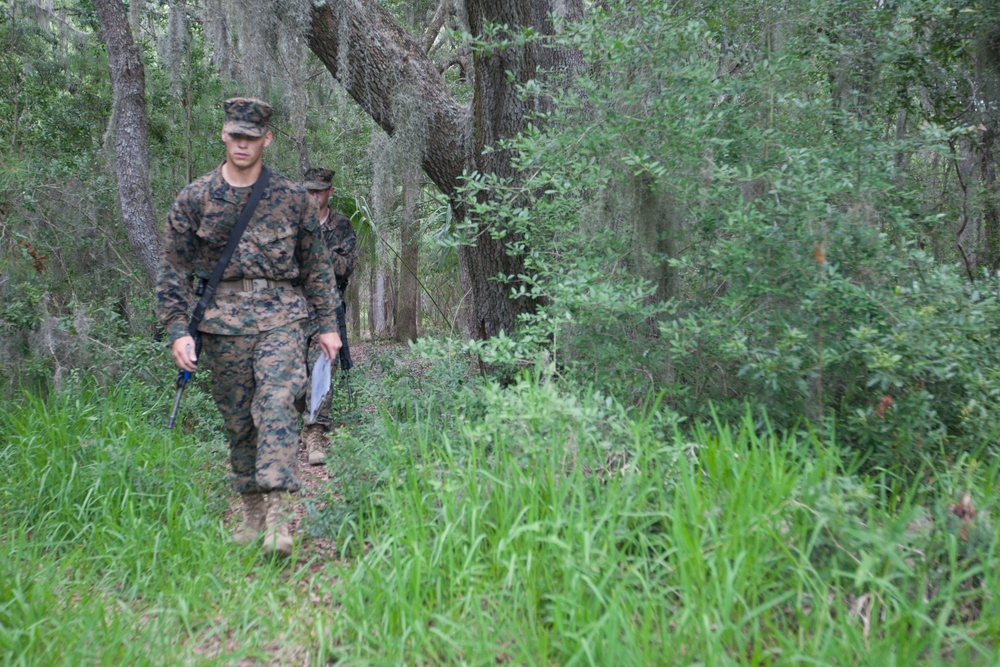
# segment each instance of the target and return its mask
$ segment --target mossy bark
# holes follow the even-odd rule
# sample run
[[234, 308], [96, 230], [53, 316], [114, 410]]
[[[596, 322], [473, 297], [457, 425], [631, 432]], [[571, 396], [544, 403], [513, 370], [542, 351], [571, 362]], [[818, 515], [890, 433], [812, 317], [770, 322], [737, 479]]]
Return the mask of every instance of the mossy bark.
[[144, 91], [144, 67], [129, 28], [128, 14], [121, 0], [95, 0], [94, 4], [108, 56], [115, 110], [115, 152], [119, 199], [128, 238], [143, 268], [147, 281], [151, 286], [155, 281], [159, 265], [160, 241], [155, 229], [149, 181], [148, 138]]
[[418, 335], [417, 326], [419, 290], [417, 275], [419, 267], [419, 243], [420, 239], [419, 224], [416, 220], [407, 215], [401, 227], [401, 263], [395, 334], [397, 341], [402, 342], [415, 341]]

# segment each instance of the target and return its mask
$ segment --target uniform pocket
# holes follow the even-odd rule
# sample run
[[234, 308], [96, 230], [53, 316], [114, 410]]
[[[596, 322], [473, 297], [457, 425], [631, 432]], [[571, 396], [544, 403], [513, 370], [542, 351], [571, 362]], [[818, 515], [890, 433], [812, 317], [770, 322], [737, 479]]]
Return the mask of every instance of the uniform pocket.
[[296, 231], [295, 226], [284, 224], [266, 226], [252, 229], [252, 239], [258, 255], [257, 260], [261, 266], [267, 266], [271, 268], [270, 277], [276, 279], [288, 279], [297, 275], [297, 269], [294, 258], [296, 239]]
[[233, 227], [207, 221], [204, 221], [195, 233], [203, 243], [210, 247], [215, 247], [219, 246], [224, 247], [228, 240]]
[[295, 229], [292, 225], [282, 224], [280, 225], [269, 225], [262, 228], [253, 228], [253, 236], [260, 244], [266, 246], [281, 243], [286, 243], [288, 238], [295, 234]]

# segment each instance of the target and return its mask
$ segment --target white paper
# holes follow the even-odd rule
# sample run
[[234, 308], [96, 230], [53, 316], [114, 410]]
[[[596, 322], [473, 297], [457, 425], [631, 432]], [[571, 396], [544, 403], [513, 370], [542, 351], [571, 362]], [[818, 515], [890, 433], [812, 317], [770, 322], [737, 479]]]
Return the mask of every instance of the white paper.
[[315, 419], [316, 413], [326, 394], [330, 391], [331, 383], [331, 366], [330, 361], [321, 353], [312, 370], [311, 399], [309, 422], [312, 423]]

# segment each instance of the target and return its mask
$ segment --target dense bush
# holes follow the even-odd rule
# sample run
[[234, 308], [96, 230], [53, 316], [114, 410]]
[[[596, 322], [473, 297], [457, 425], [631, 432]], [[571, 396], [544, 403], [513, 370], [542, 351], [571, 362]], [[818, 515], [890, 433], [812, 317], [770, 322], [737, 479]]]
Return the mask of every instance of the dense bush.
[[[551, 93], [555, 109], [527, 132], [498, 148], [511, 151], [520, 171], [510, 182], [475, 174], [466, 189], [478, 208], [499, 220], [494, 229], [525, 262], [527, 275], [515, 277], [539, 305], [514, 336], [471, 346], [489, 362], [521, 364], [550, 363], [570, 382], [589, 384], [635, 404], [655, 389], [667, 392], [663, 403], [696, 422], [715, 413], [727, 421], [739, 417], [747, 403], [763, 407], [779, 429], [796, 429], [808, 420], [821, 439], [832, 435], [876, 466], [900, 466], [914, 473], [926, 459], [947, 459], [997, 441], [997, 429], [989, 418], [1000, 391], [1000, 350], [996, 343], [998, 279], [957, 251], [949, 236], [965, 229], [973, 200], [930, 196], [925, 186], [963, 146], [976, 145], [979, 129], [931, 113], [919, 129], [886, 131], [896, 112], [911, 107], [905, 91], [932, 70], [945, 77], [939, 54], [921, 51], [921, 39], [945, 39], [941, 33], [915, 34], [911, 23], [928, 19], [916, 3], [885, 9], [858, 6], [834, 16], [810, 4], [797, 5], [771, 34], [753, 34], [755, 2], [685, 16], [671, 3], [651, 2], [637, 15], [612, 7], [568, 28], [555, 43], [580, 49], [586, 64], [566, 89], [525, 88], [526, 97]], [[734, 43], [733, 25], [745, 26], [744, 43]], [[876, 47], [864, 40], [877, 32], [883, 36]], [[897, 86], [891, 93], [871, 81]], [[813, 28], [822, 14], [824, 30]]]

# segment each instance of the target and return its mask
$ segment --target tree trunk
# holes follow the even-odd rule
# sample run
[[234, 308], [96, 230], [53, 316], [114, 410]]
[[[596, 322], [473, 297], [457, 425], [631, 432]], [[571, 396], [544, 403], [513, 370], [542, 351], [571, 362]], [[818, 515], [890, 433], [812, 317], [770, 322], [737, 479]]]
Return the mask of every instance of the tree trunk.
[[404, 88], [420, 96], [420, 106], [427, 111], [427, 135], [422, 165], [429, 178], [449, 197], [453, 197], [463, 171], [470, 163], [469, 110], [454, 100], [442, 76], [417, 42], [374, 0], [354, 0], [350, 2], [314, 3], [309, 47], [354, 100], [390, 135], [394, 135], [393, 102], [395, 91]]
[[[192, 132], [193, 122], [192, 115], [193, 101], [192, 86], [193, 82], [190, 28], [186, 11], [186, 0], [182, 0], [181, 5], [185, 8], [184, 19], [185, 33], [187, 37], [185, 41], [185, 51], [184, 96], [182, 103], [184, 107], [185, 115], [185, 183], [191, 183], [194, 178], [194, 173], [192, 142]], [[137, 4], [135, 0], [132, 0], [132, 4]]]
[[[505, 178], [514, 178], [510, 150], [483, 151], [500, 140], [515, 137], [525, 125], [536, 100], [521, 98], [516, 89], [538, 76], [540, 45], [528, 43], [489, 51], [477, 50], [473, 56], [474, 84], [473, 118], [474, 128], [474, 156], [476, 171]], [[506, 252], [506, 243], [519, 241], [517, 237], [495, 238], [489, 231], [492, 220], [477, 220], [477, 245], [459, 247], [459, 259], [468, 269], [472, 319], [467, 326], [474, 337], [484, 339], [505, 331], [512, 331], [518, 315], [530, 311], [534, 305], [527, 299], [511, 300], [508, 295], [512, 286], [496, 281], [494, 275], [517, 276], [523, 274], [523, 260]], [[483, 36], [488, 24], [507, 25], [515, 31], [526, 26], [538, 28], [537, 19], [549, 3], [535, 0], [465, 0], [470, 29], [474, 37]], [[488, 199], [488, 193], [481, 193], [480, 200]]]
[[149, 285], [154, 284], [159, 264], [160, 241], [156, 232], [149, 185], [148, 140], [144, 94], [144, 69], [129, 28], [128, 17], [122, 0], [95, 0], [94, 4], [108, 54], [116, 117], [115, 156], [119, 198], [123, 218], [129, 240], [144, 269]]
[[355, 285], [347, 288], [345, 297], [347, 301], [349, 335], [356, 339], [361, 339], [360, 288]]
[[416, 341], [418, 335], [417, 330], [417, 320], [419, 289], [417, 278], [420, 236], [419, 231], [419, 223], [407, 213], [403, 222], [401, 230], [401, 264], [399, 286], [398, 308], [396, 322], [396, 340], [400, 342]]
[[[394, 133], [393, 102], [395, 92], [403, 88], [416, 94], [427, 116], [427, 136], [421, 163], [426, 174], [450, 199], [458, 221], [468, 213], [455, 192], [466, 169], [507, 177], [513, 175], [507, 150], [483, 154], [483, 149], [499, 140], [515, 136], [525, 125], [529, 109], [519, 98], [516, 87], [539, 76], [538, 66], [571, 64], [571, 56], [557, 51], [544, 54], [538, 44], [517, 45], [475, 56], [473, 116], [453, 99], [442, 77], [420, 43], [403, 30], [375, 0], [358, 1], [314, 3], [309, 46], [358, 104], [390, 135]], [[522, 259], [508, 255], [505, 243], [513, 239], [494, 239], [489, 232], [491, 221], [477, 221], [476, 245], [459, 248], [463, 290], [467, 295], [467, 333], [477, 338], [486, 338], [504, 331], [512, 331], [518, 315], [534, 307], [528, 299], [511, 300], [510, 287], [493, 279], [498, 274], [517, 276], [523, 272]], [[539, 34], [551, 34], [553, 27], [546, 18], [553, 0], [465, 0], [473, 37], [481, 37], [487, 23], [507, 24], [515, 28], [531, 25]], [[581, 0], [556, 3], [569, 18], [583, 14]]]
[[430, 54], [437, 37], [447, 18], [448, 13], [451, 9], [451, 4], [452, 0], [440, 0], [437, 9], [426, 30], [422, 42], [422, 47], [425, 53]]
[[998, 198], [995, 162], [993, 151], [996, 135], [991, 128], [983, 132], [979, 149], [979, 158], [980, 176], [983, 194], [983, 231], [985, 242], [983, 263], [988, 267], [991, 273], [995, 273], [1000, 266], [1000, 208], [997, 203]]
[[376, 275], [375, 290], [373, 297], [373, 308], [375, 319], [374, 335], [383, 338], [392, 338], [394, 333], [394, 322], [397, 304], [396, 293], [396, 281], [397, 275], [394, 267], [390, 270], [379, 270]]
[[[18, 138], [20, 110], [19, 108], [21, 72], [19, 67], [9, 74], [13, 80], [13, 104], [12, 135], [11, 144], [12, 152], [16, 154], [20, 160], [21, 155], [18, 143]], [[9, 41], [8, 48], [10, 53], [15, 53], [18, 32], [17, 13], [18, 6], [16, 2], [11, 2], [10, 7]]]
[[[289, 83], [289, 95], [291, 99], [290, 112], [291, 122], [294, 132], [294, 139], [299, 155], [299, 168], [302, 175], [311, 168], [308, 146], [306, 139], [308, 108], [308, 92], [304, 63], [297, 63], [289, 74], [295, 79]], [[304, 48], [302, 49], [303, 61], [305, 54]]]
[[374, 342], [377, 329], [377, 312], [376, 308], [377, 292], [378, 291], [376, 277], [376, 261], [372, 261], [369, 267], [369, 286], [368, 299], [369, 303], [368, 316], [369, 339]]
[[357, 339], [362, 339], [361, 304], [362, 281], [367, 272], [367, 253], [359, 251], [358, 259], [346, 295], [348, 314], [348, 334]]
[[399, 290], [399, 269], [396, 263], [393, 261], [390, 271], [386, 276], [386, 289], [385, 316], [387, 324], [385, 335], [390, 338], [394, 338], [395, 334], [398, 312], [399, 302], [398, 298]]

